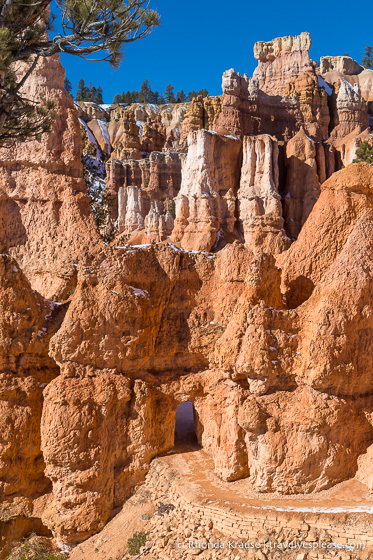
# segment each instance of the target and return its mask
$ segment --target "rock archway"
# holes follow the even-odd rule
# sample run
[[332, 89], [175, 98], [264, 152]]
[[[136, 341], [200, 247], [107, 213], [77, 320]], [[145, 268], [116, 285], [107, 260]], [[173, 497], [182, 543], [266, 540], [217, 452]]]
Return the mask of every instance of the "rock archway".
[[198, 447], [198, 441], [196, 433], [195, 417], [194, 404], [190, 401], [186, 401], [179, 404], [176, 411], [175, 428], [175, 447]]

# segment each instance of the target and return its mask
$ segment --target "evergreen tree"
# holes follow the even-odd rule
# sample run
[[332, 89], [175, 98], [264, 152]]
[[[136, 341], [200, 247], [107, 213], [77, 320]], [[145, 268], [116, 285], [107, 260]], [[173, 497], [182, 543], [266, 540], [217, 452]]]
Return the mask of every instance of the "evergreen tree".
[[187, 97], [183, 90], [177, 92], [176, 97], [176, 102], [178, 103], [182, 103], [186, 101], [187, 101]]
[[187, 101], [191, 102], [193, 98], [197, 97], [198, 95], [198, 93], [194, 90], [188, 92]]
[[358, 149], [356, 151], [356, 157], [353, 161], [353, 163], [366, 162], [373, 165], [373, 146], [368, 143], [370, 142], [366, 141], [362, 141]]
[[173, 92], [174, 91], [174, 87], [170, 84], [168, 85], [167, 85], [164, 93], [164, 97], [166, 101], [166, 103], [175, 103], [176, 101], [175, 96]]
[[80, 101], [91, 102], [97, 104], [103, 104], [103, 91], [100, 85], [97, 89], [91, 82], [86, 86], [84, 81], [85, 80], [81, 79], [78, 84], [76, 96], [76, 101]]
[[103, 90], [101, 86], [100, 85], [97, 89], [97, 99], [98, 99], [97, 103], [99, 104], [103, 104]]
[[75, 97], [76, 101], [80, 101], [84, 100], [84, 91], [86, 88], [85, 83], [83, 79], [80, 79], [78, 83], [76, 95]]
[[129, 93], [128, 99], [129, 99], [128, 103], [137, 103], [138, 101], [138, 92], [133, 90], [134, 91], [130, 92]]
[[155, 105], [159, 104], [160, 95], [158, 91], [154, 91], [156, 92], [152, 92], [150, 103]]
[[187, 96], [183, 90], [178, 91], [175, 97], [174, 88], [171, 84], [168, 84], [163, 95], [160, 95], [158, 91], [152, 91], [150, 84], [148, 80], [144, 80], [142, 84], [139, 92], [134, 90], [125, 92], [127, 93], [117, 94], [114, 98], [113, 103], [129, 103], [129, 104], [138, 102], [155, 104], [159, 105], [167, 103], [184, 103], [190, 101], [195, 97], [201, 96], [206, 97], [209, 95], [207, 89], [203, 89], [198, 92], [194, 90], [189, 92]]
[[90, 91], [89, 92], [87, 101], [94, 102], [92, 103], [97, 103], [97, 98], [98, 94], [97, 90], [95, 86], [91, 86], [93, 87], [89, 88]]
[[70, 81], [67, 77], [65, 77], [64, 82], [64, 87], [67, 92], [71, 95], [72, 95], [72, 85]]
[[364, 56], [361, 61], [363, 66], [367, 69], [373, 69], [373, 46], [365, 46]]
[[[123, 57], [122, 52], [125, 44], [146, 37], [159, 23], [159, 15], [155, 11], [148, 9], [150, 0], [55, 0], [54, 4], [63, 14], [61, 28], [54, 36], [52, 24], [55, 16], [49, 16], [51, 0], [1, 0], [0, 5], [0, 145], [11, 145], [18, 140], [25, 140], [38, 137], [49, 129], [56, 115], [53, 111], [53, 103], [47, 100], [43, 104], [35, 102], [25, 95], [23, 85], [35, 69], [40, 59], [59, 53], [64, 53], [97, 60], [95, 53], [104, 53], [100, 60], [106, 60], [114, 67], [118, 67]], [[26, 63], [23, 67], [19, 62]]]
[[91, 91], [89, 87], [87, 86], [86, 85], [83, 89], [83, 100], [89, 102], [91, 98]]
[[151, 97], [153, 92], [152, 92], [149, 81], [146, 78], [142, 83], [138, 97], [140, 103], [150, 103]]

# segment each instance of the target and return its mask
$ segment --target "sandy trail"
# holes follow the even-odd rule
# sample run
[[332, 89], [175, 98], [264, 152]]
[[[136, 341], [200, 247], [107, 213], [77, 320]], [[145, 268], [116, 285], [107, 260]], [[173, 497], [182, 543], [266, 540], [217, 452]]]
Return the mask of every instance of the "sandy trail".
[[[208, 505], [223, 511], [236, 512], [244, 516], [259, 510], [294, 512], [320, 512], [332, 516], [344, 513], [373, 513], [373, 497], [364, 485], [354, 479], [340, 483], [331, 489], [315, 494], [288, 496], [283, 496], [276, 494], [264, 494], [255, 492], [247, 479], [229, 483], [221, 481], [214, 475], [213, 462], [209, 455], [195, 443], [193, 427], [190, 423], [183, 433], [176, 434], [176, 445], [174, 450], [156, 460], [168, 464], [177, 475], [180, 493], [196, 504], [203, 506]], [[156, 504], [150, 501], [145, 489], [141, 487], [133, 497], [128, 500], [121, 511], [110, 521], [102, 531], [75, 548], [69, 555], [69, 560], [120, 560], [127, 557], [127, 540], [135, 531], [148, 530], [149, 520], [143, 519], [154, 514]]]

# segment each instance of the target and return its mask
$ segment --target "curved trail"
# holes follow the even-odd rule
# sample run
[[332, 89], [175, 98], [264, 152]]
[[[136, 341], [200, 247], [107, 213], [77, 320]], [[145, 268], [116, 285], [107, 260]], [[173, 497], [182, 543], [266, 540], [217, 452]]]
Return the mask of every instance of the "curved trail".
[[[284, 496], [254, 492], [247, 478], [232, 483], [223, 482], [214, 475], [213, 461], [206, 452], [196, 447], [193, 436], [193, 429], [187, 430], [190, 437], [186, 438], [187, 433], [178, 433], [182, 442], [171, 452], [154, 460], [157, 463], [162, 462], [177, 481], [177, 493], [200, 511], [204, 509], [217, 512], [223, 517], [237, 516], [241, 519], [250, 518], [261, 518], [267, 514], [271, 516], [280, 515], [300, 524], [302, 515], [321, 515], [328, 525], [341, 523], [343, 527], [346, 520], [342, 518], [347, 514], [354, 527], [362, 522], [372, 526], [369, 514], [373, 514], [373, 497], [363, 484], [353, 479], [339, 484], [331, 489], [316, 494]], [[127, 540], [135, 531], [148, 530], [148, 519], [155, 514], [156, 502], [149, 500], [146, 482], [124, 505], [121, 511], [105, 526], [103, 530], [72, 550], [68, 560], [121, 560], [128, 557]], [[150, 475], [154, 468], [154, 464], [150, 469]]]
[[267, 494], [255, 492], [246, 478], [235, 482], [223, 482], [213, 474], [213, 462], [209, 455], [202, 450], [188, 451], [184, 450], [184, 452], [171, 454], [162, 459], [171, 462], [173, 468], [184, 477], [185, 481], [194, 489], [194, 497], [215, 505], [230, 506], [234, 509], [248, 508], [252, 509], [291, 512], [332, 513], [373, 513], [373, 495], [369, 493], [366, 486], [354, 479], [343, 482], [330, 489], [314, 494], [309, 494], [286, 496], [271, 493]]

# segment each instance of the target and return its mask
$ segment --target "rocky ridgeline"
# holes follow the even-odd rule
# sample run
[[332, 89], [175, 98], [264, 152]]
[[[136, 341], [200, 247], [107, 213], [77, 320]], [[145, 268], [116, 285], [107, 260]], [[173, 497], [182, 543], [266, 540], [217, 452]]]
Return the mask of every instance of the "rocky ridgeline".
[[[63, 70], [57, 57], [42, 62], [26, 87], [29, 97], [53, 99], [59, 115], [51, 132], [38, 141], [1, 150], [0, 233], [1, 237], [0, 314], [0, 392], [1, 552], [6, 555], [13, 541], [33, 531], [71, 547], [100, 531], [143, 479], [153, 458], [173, 448], [176, 408], [187, 399], [194, 403], [198, 440], [213, 460], [216, 475], [228, 482], [247, 477], [253, 490], [287, 494], [317, 492], [355, 476], [372, 491], [373, 402], [372, 398], [373, 288], [373, 170], [368, 164], [351, 164], [360, 140], [372, 141], [368, 110], [372, 98], [371, 71], [362, 71], [347, 57], [323, 59], [319, 76], [309, 56], [309, 34], [255, 45], [258, 68], [252, 79], [230, 70], [223, 74], [223, 96], [196, 100], [186, 106], [75, 107], [63, 88]], [[82, 147], [79, 120], [85, 131], [85, 150], [106, 163], [111, 222], [119, 228], [112, 245], [104, 244], [91, 213], [81, 160]]]
[[[216, 250], [235, 239], [242, 241], [259, 250], [270, 245], [272, 251], [282, 252], [297, 237], [320, 193], [320, 186], [333, 172], [352, 162], [359, 142], [369, 138], [369, 104], [373, 102], [372, 71], [364, 69], [349, 57], [322, 57], [319, 70], [309, 56], [311, 41], [308, 32], [296, 37], [286, 37], [254, 44], [254, 56], [259, 62], [252, 79], [231, 69], [224, 73], [222, 83], [223, 94], [219, 97], [196, 98], [190, 103], [158, 106], [142, 104], [123, 106], [97, 106], [81, 103], [79, 107], [80, 119], [107, 165], [107, 188], [114, 203], [106, 229], [115, 227], [121, 242], [138, 243], [164, 240], [170, 237], [186, 249]], [[257, 148], [248, 138], [261, 136], [266, 144], [264, 158], [256, 153]], [[229, 152], [228, 145], [237, 145], [234, 155]], [[213, 188], [210, 177], [218, 167]], [[249, 143], [253, 154], [248, 157], [246, 151]], [[205, 130], [202, 136], [190, 133]], [[252, 174], [252, 185], [246, 184]], [[269, 175], [277, 179], [261, 179]], [[264, 140], [264, 135], [271, 137], [271, 141]]]

